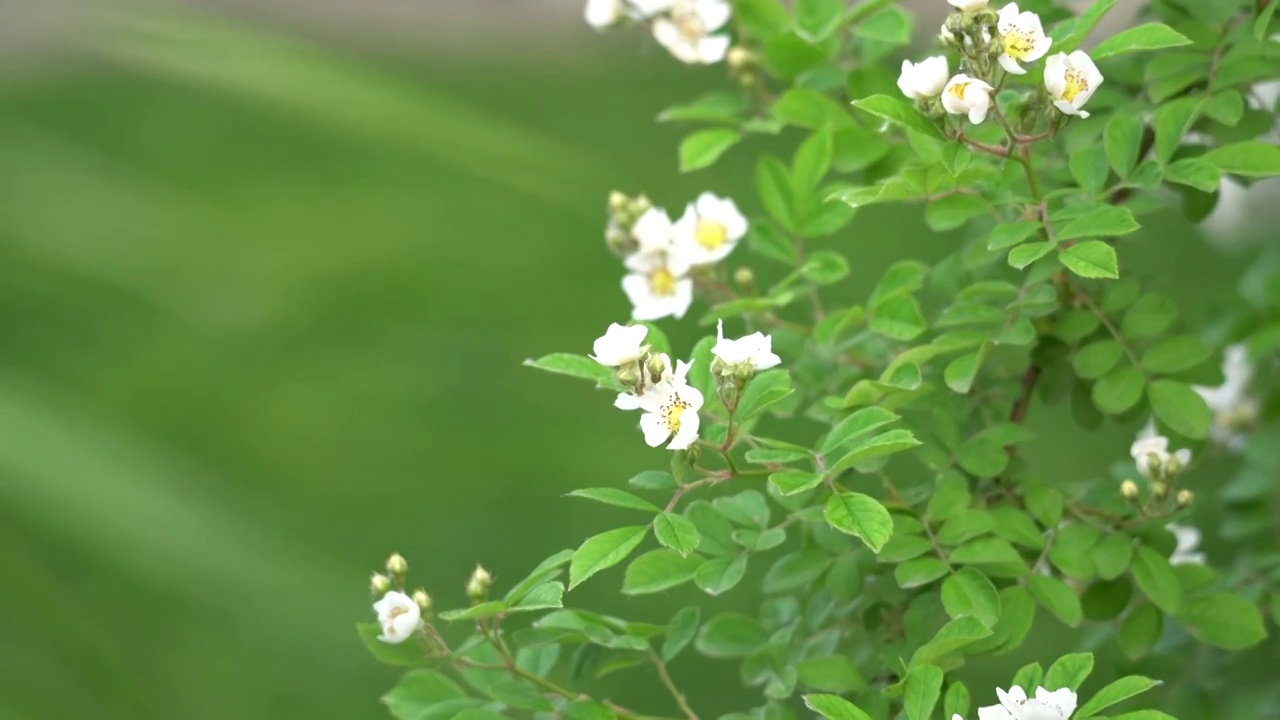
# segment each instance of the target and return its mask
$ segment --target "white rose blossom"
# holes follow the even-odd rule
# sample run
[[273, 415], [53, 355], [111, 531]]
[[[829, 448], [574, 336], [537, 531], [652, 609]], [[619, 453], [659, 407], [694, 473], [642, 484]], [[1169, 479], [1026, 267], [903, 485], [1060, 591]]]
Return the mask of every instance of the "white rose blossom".
[[701, 392], [682, 381], [656, 384], [639, 398], [639, 404], [644, 413], [639, 422], [646, 444], [656, 448], [666, 442], [669, 450], [685, 450], [697, 440], [700, 422], [698, 413], [704, 401]]
[[[950, 75], [946, 56], [934, 56], [914, 64], [907, 60], [903, 61], [900, 75], [897, 82], [898, 87], [905, 96], [914, 100], [924, 100], [937, 97], [947, 85]], [[943, 31], [947, 32], [944, 24]]]
[[642, 325], [630, 326], [612, 323], [604, 334], [594, 342], [592, 359], [605, 367], [618, 367], [638, 361], [646, 352], [644, 341], [649, 329]]
[[[1023, 689], [1015, 686], [1007, 692], [998, 688], [996, 692], [1000, 701], [999, 705], [980, 707], [978, 711], [978, 720], [1068, 720], [1077, 708], [1077, 694], [1069, 689], [1049, 691], [1042, 687], [1036, 688], [1034, 697], [1029, 698]], [[953, 720], [960, 717], [955, 715]]]
[[649, 19], [654, 17], [659, 14], [667, 12], [676, 4], [677, 0], [625, 0], [627, 6], [630, 14], [637, 19]]
[[391, 644], [399, 644], [411, 637], [421, 624], [421, 607], [406, 594], [393, 590], [386, 593], [383, 598], [372, 605], [383, 633], [377, 637], [380, 641]]
[[711, 193], [702, 193], [695, 202], [688, 205], [685, 212], [672, 228], [674, 253], [683, 261], [692, 265], [702, 265], [718, 262], [730, 254], [747, 231], [748, 223], [732, 199], [718, 197]]
[[674, 251], [671, 220], [663, 210], [655, 208], [646, 212], [632, 228], [632, 234], [639, 244], [639, 250], [626, 258], [623, 263], [631, 272], [622, 279], [622, 287], [633, 307], [632, 318], [642, 321], [649, 321], [667, 317], [683, 317], [693, 301], [693, 281], [687, 277], [688, 265]]
[[962, 73], [952, 77], [944, 89], [941, 98], [943, 107], [949, 114], [968, 115], [970, 122], [980, 124], [985, 120], [990, 108], [992, 87], [984, 81]]
[[1089, 113], [1081, 108], [1089, 100], [1104, 79], [1089, 56], [1082, 51], [1077, 50], [1068, 55], [1064, 53], [1059, 53], [1049, 57], [1045, 62], [1044, 79], [1045, 87], [1058, 110], [1068, 115], [1078, 116], [1083, 119], [1089, 117]]
[[723, 367], [722, 374], [729, 375], [737, 373], [749, 374], [774, 367], [781, 363], [780, 357], [771, 351], [771, 336], [756, 332], [736, 340], [726, 339], [723, 333], [723, 321], [719, 320], [717, 327], [717, 342], [712, 348], [711, 352]]
[[988, 6], [989, 0], [947, 0], [951, 5], [962, 11], [970, 12], [984, 8]]
[[1216, 443], [1235, 451], [1243, 449], [1246, 437], [1239, 430], [1255, 420], [1259, 412], [1257, 400], [1248, 395], [1248, 387], [1253, 375], [1253, 367], [1248, 358], [1247, 351], [1243, 345], [1237, 344], [1225, 348], [1222, 368], [1225, 382], [1218, 387], [1194, 386], [1194, 390], [1203, 398], [1214, 415], [1209, 437]]
[[618, 23], [626, 14], [627, 8], [622, 0], [587, 0], [584, 10], [584, 19], [588, 25], [597, 30], [604, 30]]
[[1175, 565], [1197, 564], [1201, 565], [1205, 564], [1206, 556], [1198, 550], [1201, 538], [1201, 532], [1195, 527], [1173, 523], [1169, 523], [1166, 527], [1176, 538], [1176, 547], [1169, 559], [1170, 564]]
[[1027, 72], [1021, 67], [1020, 62], [1033, 62], [1045, 56], [1052, 43], [1052, 39], [1045, 35], [1040, 17], [1032, 11], [1020, 12], [1016, 3], [1010, 3], [999, 10], [997, 24], [1004, 50], [997, 60], [1008, 73], [1021, 75]]
[[667, 14], [654, 19], [652, 29], [655, 39], [679, 60], [688, 64], [713, 64], [723, 60], [729, 48], [730, 38], [726, 34], [713, 34], [729, 21], [732, 10], [727, 0], [676, 0]]
[[1179, 466], [1185, 468], [1191, 461], [1191, 451], [1185, 448], [1169, 453], [1169, 438], [1158, 435], [1152, 419], [1139, 433], [1131, 447], [1130, 451], [1139, 473], [1148, 480], [1159, 480], [1172, 459], [1176, 459]]

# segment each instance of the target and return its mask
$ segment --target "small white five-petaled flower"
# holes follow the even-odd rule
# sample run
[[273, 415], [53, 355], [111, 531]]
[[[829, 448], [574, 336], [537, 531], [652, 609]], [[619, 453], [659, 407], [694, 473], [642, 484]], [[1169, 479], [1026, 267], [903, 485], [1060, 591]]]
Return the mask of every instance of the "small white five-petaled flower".
[[1217, 387], [1194, 386], [1195, 391], [1203, 398], [1214, 415], [1213, 423], [1210, 428], [1210, 437], [1215, 443], [1236, 451], [1243, 449], [1246, 436], [1240, 431], [1256, 420], [1259, 411], [1257, 401], [1248, 395], [1247, 390], [1253, 374], [1253, 369], [1244, 346], [1239, 344], [1226, 347], [1222, 367], [1225, 382]]
[[1082, 51], [1077, 50], [1068, 55], [1064, 53], [1055, 54], [1046, 60], [1044, 74], [1045, 87], [1057, 108], [1065, 114], [1077, 116], [1083, 119], [1089, 117], [1089, 113], [1081, 108], [1090, 99], [1104, 78], [1088, 55]]
[[988, 4], [989, 0], [947, 0], [951, 5], [963, 11], [969, 12], [985, 8]]
[[771, 336], [756, 332], [736, 340], [725, 338], [723, 332], [723, 320], [717, 325], [717, 341], [711, 351], [716, 358], [720, 373], [724, 375], [749, 375], [755, 372], [774, 367], [781, 363], [780, 357], [771, 351]]
[[645, 411], [639, 422], [647, 445], [657, 447], [668, 441], [667, 448], [671, 450], [685, 450], [697, 440], [700, 423], [698, 413], [704, 401], [701, 392], [685, 383], [682, 378], [669, 383], [659, 383], [647, 391], [639, 399], [640, 408]]
[[[898, 87], [906, 97], [915, 100], [925, 100], [938, 96], [946, 86], [950, 75], [946, 56], [934, 56], [914, 64], [907, 60], [903, 61], [900, 75], [897, 82]], [[942, 29], [946, 32], [945, 24]]]
[[[1149, 480], [1159, 480], [1168, 474], [1175, 474], [1190, 463], [1191, 451], [1185, 448], [1169, 453], [1169, 439], [1157, 434], [1154, 421], [1149, 421], [1131, 445], [1131, 455], [1135, 462], [1138, 472]], [[1171, 463], [1172, 459], [1177, 463]]]
[[940, 100], [944, 108], [949, 114], [967, 115], [971, 123], [980, 124], [985, 120], [990, 108], [993, 88], [984, 81], [962, 73], [952, 77], [944, 89]]
[[597, 30], [603, 30], [618, 23], [626, 15], [626, 7], [623, 0], [587, 0], [584, 10], [584, 18], [588, 25]]
[[404, 593], [392, 590], [386, 593], [383, 598], [372, 605], [383, 633], [377, 637], [384, 643], [397, 644], [404, 642], [416, 632], [421, 623], [421, 608], [414, 600]]
[[748, 225], [746, 218], [739, 210], [733, 200], [720, 197], [705, 191], [694, 202], [688, 205], [684, 214], [673, 226], [672, 233], [674, 252], [685, 262], [692, 265], [710, 264], [724, 259], [736, 246], [738, 242], [746, 233]]
[[[1015, 686], [1007, 692], [997, 687], [997, 695], [1000, 701], [999, 705], [980, 707], [978, 711], [978, 720], [1068, 720], [1077, 707], [1077, 694], [1069, 689], [1049, 691], [1042, 687], [1037, 688], [1034, 697], [1029, 698], [1023, 689]], [[963, 720], [958, 714], [953, 716], [953, 720]]]
[[1204, 565], [1206, 558], [1204, 553], [1198, 551], [1201, 538], [1201, 532], [1195, 527], [1173, 523], [1169, 523], [1166, 527], [1176, 538], [1176, 547], [1169, 559], [1170, 564], [1175, 565], [1197, 564]]
[[1004, 50], [997, 60], [1008, 73], [1021, 75], [1027, 72], [1021, 67], [1020, 62], [1033, 62], [1043, 57], [1050, 48], [1052, 41], [1044, 32], [1041, 20], [1035, 12], [1020, 12], [1016, 3], [1010, 3], [999, 11], [997, 24]]
[[680, 318], [686, 313], [693, 300], [693, 281], [686, 277], [689, 265], [674, 252], [672, 222], [663, 209], [652, 208], [639, 218], [631, 230], [639, 245], [639, 250], [625, 259], [624, 264], [631, 272], [622, 279], [622, 288], [633, 306], [632, 318], [647, 322], [670, 316]]
[[732, 12], [728, 0], [676, 0], [667, 14], [654, 20], [652, 28], [654, 38], [679, 60], [688, 64], [712, 64], [723, 60], [729, 48], [730, 40], [728, 35], [714, 33], [728, 22]]
[[638, 361], [646, 352], [644, 341], [649, 329], [642, 325], [629, 326], [612, 323], [604, 334], [594, 342], [592, 359], [605, 367], [620, 367]]

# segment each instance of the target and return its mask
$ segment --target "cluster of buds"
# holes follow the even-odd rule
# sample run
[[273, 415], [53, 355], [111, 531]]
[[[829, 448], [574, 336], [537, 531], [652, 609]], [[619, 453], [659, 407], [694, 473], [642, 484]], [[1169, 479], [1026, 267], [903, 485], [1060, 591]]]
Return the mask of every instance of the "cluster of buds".
[[605, 241], [610, 250], [620, 257], [626, 257], [637, 252], [639, 243], [632, 233], [635, 224], [654, 204], [643, 194], [632, 198], [617, 190], [609, 194], [608, 207], [608, 220], [605, 231]]
[[746, 47], [739, 45], [730, 48], [727, 53], [726, 58], [730, 76], [733, 81], [745, 90], [753, 90], [761, 83], [761, 71], [760, 59], [757, 54]]
[[424, 616], [428, 616], [431, 606], [431, 598], [421, 587], [408, 594], [404, 593], [409, 563], [398, 553], [393, 553], [385, 563], [386, 575], [376, 572], [371, 575], [370, 590], [375, 597], [381, 596], [373, 606], [382, 630], [378, 639], [389, 644], [400, 644], [424, 628]]

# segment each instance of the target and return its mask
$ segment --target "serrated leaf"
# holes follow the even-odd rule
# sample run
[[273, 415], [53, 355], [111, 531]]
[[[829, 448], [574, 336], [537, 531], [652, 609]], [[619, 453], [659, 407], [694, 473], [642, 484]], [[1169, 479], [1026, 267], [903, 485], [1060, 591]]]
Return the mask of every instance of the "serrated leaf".
[[903, 429], [896, 429], [868, 438], [862, 439], [831, 465], [827, 473], [834, 475], [853, 467], [858, 464], [873, 459], [909, 450], [922, 444], [911, 432]]
[[953, 618], [971, 616], [976, 618], [988, 627], [994, 627], [999, 620], [1000, 604], [998, 592], [987, 576], [974, 568], [963, 568], [943, 581], [941, 592], [942, 601], [948, 615]]
[[849, 701], [835, 695], [823, 694], [810, 694], [804, 696], [805, 705], [810, 709], [828, 720], [873, 720], [870, 716]]
[[1128, 676], [1119, 679], [1105, 686], [1098, 691], [1086, 702], [1081, 705], [1076, 713], [1079, 717], [1087, 719], [1095, 716], [1098, 712], [1159, 685], [1159, 681], [1139, 676]]
[[1186, 384], [1171, 380], [1156, 380], [1148, 386], [1148, 398], [1155, 416], [1178, 433], [1192, 439], [1205, 439], [1212, 421], [1212, 414], [1203, 397]]
[[760, 649], [768, 642], [769, 634], [757, 620], [741, 613], [727, 612], [712, 617], [698, 633], [695, 645], [700, 652], [710, 657], [727, 659], [744, 657]]
[[570, 578], [569, 589], [572, 589], [593, 575], [617, 564], [627, 557], [643, 540], [648, 531], [647, 526], [629, 526], [605, 532], [589, 538], [576, 550], [570, 563]]
[[1056, 690], [1066, 688], [1074, 691], [1078, 690], [1091, 673], [1094, 666], [1094, 658], [1092, 653], [1085, 652], [1065, 655], [1056, 660], [1046, 672], [1043, 680], [1045, 688]]
[[683, 516], [669, 512], [663, 512], [654, 519], [654, 534], [660, 544], [686, 557], [697, 548], [701, 540], [701, 536], [693, 522]]
[[1064, 225], [1055, 235], [1058, 242], [1085, 238], [1121, 236], [1136, 231], [1140, 227], [1134, 218], [1132, 213], [1127, 207], [1112, 205], [1099, 205], [1090, 207]]
[[1229, 650], [1240, 650], [1254, 646], [1266, 638], [1267, 632], [1257, 605], [1231, 593], [1218, 592], [1189, 599], [1178, 615], [1178, 620], [1195, 636], [1205, 642]]
[[941, 669], [931, 664], [923, 664], [912, 668], [905, 679], [903, 702], [909, 720], [927, 720], [932, 713], [940, 697], [943, 680], [943, 673]]
[[879, 117], [901, 127], [938, 140], [945, 139], [937, 127], [914, 107], [900, 99], [885, 95], [873, 95], [852, 103], [856, 109]]
[[599, 386], [613, 388], [617, 386], [613, 369], [601, 365], [588, 357], [565, 353], [554, 353], [538, 359], [526, 359], [522, 365], [550, 372], [595, 381]]
[[742, 134], [738, 131], [721, 128], [716, 128], [698, 131], [686, 137], [681, 143], [679, 149], [679, 172], [690, 172], [711, 166], [730, 148], [742, 139]]
[[1168, 560], [1148, 547], [1141, 546], [1135, 549], [1131, 570], [1138, 586], [1156, 606], [1170, 614], [1176, 614], [1182, 606], [1182, 590], [1177, 578]]
[[1069, 626], [1074, 627], [1078, 626], [1083, 620], [1083, 612], [1079, 598], [1071, 588], [1060, 579], [1050, 576], [1033, 574], [1028, 583], [1028, 587], [1037, 601], [1061, 621]]
[[835, 529], [862, 539], [873, 552], [879, 552], [893, 533], [893, 520], [887, 510], [875, 499], [863, 494], [852, 492], [834, 494], [827, 502], [823, 513], [828, 523]]
[[1263, 177], [1280, 175], [1280, 147], [1257, 140], [1250, 140], [1214, 149], [1202, 156], [1204, 160], [1218, 168], [1221, 172], [1251, 177]]
[[1192, 40], [1166, 25], [1159, 23], [1148, 23], [1121, 31], [1103, 40], [1089, 55], [1096, 60], [1128, 53], [1155, 50], [1192, 44]]
[[1078, 276], [1086, 278], [1103, 278], [1114, 279], [1119, 277], [1117, 256], [1114, 249], [1106, 242], [1092, 240], [1077, 243], [1059, 252], [1059, 261], [1072, 272]]
[[833, 451], [850, 442], [865, 435], [878, 428], [896, 421], [901, 417], [895, 413], [877, 406], [871, 406], [859, 410], [849, 415], [834, 426], [821, 445], [820, 452], [825, 455], [830, 455]]
[[667, 549], [655, 549], [640, 555], [628, 565], [624, 578], [622, 593], [630, 595], [658, 592], [691, 581], [702, 562], [700, 558], [683, 556], [677, 552]]
[[568, 496], [588, 499], [618, 507], [645, 511], [658, 512], [659, 508], [651, 503], [630, 493], [614, 488], [587, 488], [571, 491]]

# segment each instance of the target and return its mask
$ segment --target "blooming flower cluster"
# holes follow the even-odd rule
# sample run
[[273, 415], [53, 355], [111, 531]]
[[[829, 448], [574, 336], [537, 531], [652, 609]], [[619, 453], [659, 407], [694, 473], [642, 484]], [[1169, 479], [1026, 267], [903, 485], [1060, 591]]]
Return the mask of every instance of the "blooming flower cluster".
[[[991, 706], [979, 707], [978, 712], [978, 720], [1068, 720], [1077, 708], [1078, 696], [1073, 690], [1063, 688], [1052, 692], [1042, 687], [1036, 688], [1034, 697], [1028, 697], [1024, 689], [1014, 686], [1007, 692], [1000, 688], [996, 691], [1000, 704]], [[958, 714], [954, 714], [951, 720], [965, 720]]]
[[429, 611], [432, 602], [424, 589], [415, 590], [411, 595], [403, 592], [408, 565], [401, 555], [394, 552], [385, 563], [387, 574], [375, 573], [370, 578], [370, 592], [376, 596], [382, 596], [372, 605], [381, 631], [376, 639], [389, 644], [401, 644], [424, 628], [423, 614]]
[[[995, 89], [988, 81], [967, 73], [980, 73], [990, 55], [1008, 75], [1022, 75], [1027, 72], [1021, 63], [1032, 63], [1045, 57], [1054, 41], [1045, 34], [1040, 17], [1034, 12], [1020, 10], [1016, 3], [1011, 3], [992, 14], [987, 8], [988, 0], [948, 0], [960, 11], [943, 25], [940, 37], [943, 43], [961, 49], [967, 71], [950, 77], [946, 56], [935, 56], [918, 63], [904, 61], [897, 85], [908, 98], [924, 103], [938, 101], [946, 114], [967, 115], [971, 123], [982, 124], [990, 110]], [[1103, 81], [1103, 77], [1087, 54], [1080, 50], [1069, 54], [1059, 53], [1046, 59], [1044, 71], [1044, 88], [1053, 104], [1063, 114], [1087, 118], [1090, 114], [1082, 108]]]
[[1234, 451], [1242, 450], [1246, 439], [1243, 431], [1257, 420], [1259, 409], [1257, 401], [1247, 393], [1253, 374], [1253, 367], [1248, 358], [1246, 349], [1241, 345], [1232, 345], [1225, 350], [1222, 368], [1224, 376], [1224, 383], [1217, 387], [1194, 386], [1195, 391], [1200, 394], [1214, 415], [1213, 422], [1210, 428], [1210, 438], [1216, 443]]
[[1184, 448], [1171, 453], [1169, 449], [1170, 439], [1158, 434], [1153, 419], [1140, 432], [1131, 446], [1130, 452], [1139, 473], [1150, 482], [1162, 482], [1176, 476], [1189, 465], [1192, 456], [1189, 449]]
[[682, 318], [692, 303], [694, 287], [692, 272], [719, 262], [729, 255], [746, 234], [748, 223], [733, 201], [705, 192], [686, 208], [682, 216], [674, 222], [663, 208], [653, 207], [645, 198], [632, 199], [616, 194], [610, 203], [611, 215], [606, 231], [606, 238], [611, 248], [623, 256], [623, 262], [628, 272], [622, 280], [622, 288], [633, 307], [632, 318], [642, 322], [668, 317]]
[[729, 51], [730, 36], [719, 32], [729, 21], [732, 11], [728, 0], [587, 0], [584, 12], [586, 22], [595, 29], [602, 30], [629, 20], [648, 25], [655, 39], [677, 59], [688, 64], [711, 64], [721, 62]]
[[[624, 411], [641, 410], [640, 427], [646, 443], [652, 447], [665, 446], [671, 450], [686, 450], [698, 440], [701, 420], [698, 414], [705, 402], [702, 392], [689, 384], [687, 378], [692, 362], [676, 361], [674, 367], [667, 353], [653, 353], [645, 341], [649, 329], [642, 325], [627, 326], [614, 323], [594, 344], [591, 358], [601, 365], [614, 369], [615, 377], [628, 389], [616, 396], [614, 406]], [[771, 338], [758, 332], [736, 340], [724, 338], [722, 322], [718, 327], [717, 342], [712, 349], [712, 368], [724, 375], [744, 379], [758, 371], [776, 366], [782, 361], [771, 349]]]

